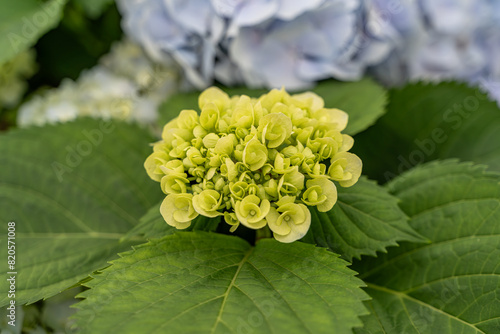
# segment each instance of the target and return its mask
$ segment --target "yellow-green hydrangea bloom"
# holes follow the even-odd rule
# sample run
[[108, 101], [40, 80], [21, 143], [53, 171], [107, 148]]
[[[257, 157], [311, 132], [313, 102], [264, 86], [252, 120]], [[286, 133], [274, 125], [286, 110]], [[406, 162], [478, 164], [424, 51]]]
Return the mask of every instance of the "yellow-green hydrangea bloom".
[[199, 213], [195, 211], [192, 203], [193, 195], [185, 193], [183, 194], [172, 194], [167, 196], [163, 201], [160, 207], [160, 212], [165, 220], [168, 224], [179, 229], [184, 229], [190, 226], [192, 220], [197, 217]]
[[325, 108], [323, 99], [312, 92], [290, 95], [284, 89], [271, 91], [258, 98], [251, 98], [245, 95], [230, 97], [220, 89], [212, 87], [201, 93], [198, 103], [200, 111], [182, 110], [178, 117], [164, 126], [162, 140], [153, 145], [153, 153], [146, 159], [145, 168], [150, 177], [161, 184], [161, 189], [166, 195], [160, 210], [167, 223], [180, 229], [189, 227], [193, 219], [200, 215], [208, 217], [219, 217], [231, 226], [230, 231], [234, 232], [241, 224], [252, 229], [259, 229], [268, 226], [278, 241], [289, 243], [301, 238], [308, 232], [311, 222], [311, 215], [308, 207], [315, 207], [322, 212], [330, 211], [337, 201], [336, 183], [343, 187], [349, 187], [356, 183], [361, 174], [362, 162], [357, 156], [349, 152], [355, 142], [351, 137], [340, 132], [347, 126], [348, 115], [339, 109]]
[[289, 243], [297, 240], [303, 237], [307, 232], [311, 223], [311, 215], [309, 209], [303, 204], [295, 203], [295, 198], [293, 197], [286, 196], [276, 203], [278, 208], [271, 208], [266, 218], [270, 230], [273, 231], [275, 239], [284, 243]]

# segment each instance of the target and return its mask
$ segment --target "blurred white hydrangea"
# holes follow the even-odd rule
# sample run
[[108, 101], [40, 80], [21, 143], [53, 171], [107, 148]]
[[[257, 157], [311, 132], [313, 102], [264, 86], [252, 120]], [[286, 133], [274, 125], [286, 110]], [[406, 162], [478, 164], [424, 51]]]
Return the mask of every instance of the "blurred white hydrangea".
[[13, 108], [19, 103], [28, 86], [26, 80], [36, 73], [37, 67], [35, 60], [36, 60], [36, 55], [34, 50], [30, 49], [31, 50], [24, 51], [19, 54], [12, 60], [0, 65], [0, 110], [2, 107], [9, 108]]
[[48, 123], [66, 122], [76, 118], [86, 116], [105, 119], [117, 119], [147, 124], [154, 122], [157, 117], [157, 109], [159, 104], [177, 90], [179, 78], [177, 67], [172, 61], [169, 66], [164, 65], [160, 66], [149, 60], [140, 47], [125, 40], [114, 45], [111, 52], [102, 58], [100, 64], [89, 70], [83, 72], [77, 81], [65, 79], [58, 88], [47, 90], [35, 96], [20, 107], [18, 117], [18, 126], [23, 127], [31, 125], [42, 125]]
[[298, 89], [310, 86], [317, 80], [330, 77], [352, 81], [361, 77], [366, 67], [381, 61], [391, 51], [389, 42], [364, 29], [363, 19], [366, 14], [363, 0], [314, 0], [308, 1], [272, 0], [119, 0], [118, 4], [123, 17], [123, 27], [130, 37], [142, 45], [155, 60], [162, 61], [171, 56], [182, 66], [189, 81], [198, 88], [203, 88], [211, 84], [214, 77], [226, 84], [243, 83], [252, 87], [260, 86], [277, 87], [284, 85], [289, 89]]
[[100, 63], [114, 74], [125, 78], [131, 81], [138, 90], [141, 95], [145, 95], [156, 103], [160, 103], [177, 91], [181, 81], [180, 74], [180, 69], [175, 61], [171, 58], [165, 57], [162, 65], [151, 60], [144, 52], [140, 46], [128, 40], [124, 40], [113, 44], [111, 52], [101, 58]]

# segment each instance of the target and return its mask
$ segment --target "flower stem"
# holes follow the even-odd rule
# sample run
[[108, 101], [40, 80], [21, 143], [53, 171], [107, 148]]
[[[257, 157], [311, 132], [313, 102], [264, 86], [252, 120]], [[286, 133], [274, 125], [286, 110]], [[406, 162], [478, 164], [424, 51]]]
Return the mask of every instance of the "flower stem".
[[256, 242], [260, 240], [261, 239], [266, 238], [270, 238], [272, 237], [271, 232], [268, 226], [267, 225], [262, 228], [257, 230], [256, 231]]

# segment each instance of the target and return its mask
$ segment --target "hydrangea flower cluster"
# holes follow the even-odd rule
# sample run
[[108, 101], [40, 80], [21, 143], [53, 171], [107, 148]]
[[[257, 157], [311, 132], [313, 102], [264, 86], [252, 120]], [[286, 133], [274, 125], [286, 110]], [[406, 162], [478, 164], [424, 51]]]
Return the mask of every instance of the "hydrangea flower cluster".
[[100, 64], [89, 70], [83, 72], [76, 82], [65, 78], [58, 88], [46, 90], [35, 96], [20, 107], [17, 124], [21, 127], [71, 121], [79, 117], [89, 117], [107, 119], [117, 119], [136, 122], [143, 124], [151, 124], [157, 119], [157, 106], [166, 98], [177, 91], [179, 79], [178, 68], [172, 61], [170, 67], [156, 65], [147, 57], [139, 46], [128, 41], [123, 41], [114, 45], [111, 52], [103, 57]]
[[170, 56], [180, 63], [191, 83], [201, 89], [209, 86], [214, 78], [228, 85], [241, 84], [251, 87], [269, 87], [274, 88], [286, 85], [287, 89], [301, 89], [312, 86], [316, 80], [332, 77], [343, 80], [355, 80], [361, 77], [366, 67], [381, 61], [389, 52], [390, 43], [366, 31], [362, 22], [364, 15], [363, 0], [317, 0], [301, 1], [277, 0], [118, 0], [118, 5], [123, 17], [122, 26], [129, 36], [142, 45], [155, 60], [160, 61]]
[[151, 57], [160, 62], [172, 56], [182, 67], [189, 81], [199, 88], [205, 88], [215, 79], [227, 85], [245, 84], [250, 87], [279, 87], [283, 85], [292, 90], [310, 87], [317, 81], [331, 77], [342, 80], [357, 80], [368, 70], [372, 72], [386, 85], [395, 86], [413, 80], [439, 81], [457, 79], [483, 86], [494, 98], [499, 96], [500, 68], [498, 60], [500, 53], [500, 2], [489, 0], [462, 0], [458, 1], [440, 0], [393, 1], [381, 0], [315, 0], [305, 1], [271, 0], [117, 0], [123, 18], [122, 25], [128, 35], [143, 46]]
[[198, 215], [209, 217], [223, 216], [233, 232], [241, 224], [252, 229], [258, 229], [268, 226], [278, 241], [288, 243], [302, 238], [307, 232], [311, 223], [311, 215], [308, 206], [316, 206], [319, 211], [325, 212], [331, 210], [337, 199], [337, 190], [333, 181], [344, 187], [353, 186], [361, 175], [362, 161], [349, 151], [354, 142], [351, 136], [340, 133], [347, 125], [348, 117], [346, 113], [338, 109], [325, 108], [322, 98], [311, 92], [289, 95], [284, 89], [272, 91], [258, 98], [251, 98], [245, 95], [230, 97], [218, 88], [210, 87], [199, 95], [200, 115], [194, 110], [182, 110], [179, 116], [165, 125], [161, 140], [153, 145], [154, 152], [145, 160], [145, 169], [150, 177], [161, 184], [162, 191], [167, 195], [161, 205], [161, 214], [168, 224], [179, 229], [187, 228]]
[[12, 60], [0, 66], [0, 110], [2, 107], [9, 108], [13, 108], [19, 103], [28, 86], [26, 80], [36, 73], [37, 67], [35, 60], [36, 56], [34, 50], [30, 50], [24, 51], [19, 54]]

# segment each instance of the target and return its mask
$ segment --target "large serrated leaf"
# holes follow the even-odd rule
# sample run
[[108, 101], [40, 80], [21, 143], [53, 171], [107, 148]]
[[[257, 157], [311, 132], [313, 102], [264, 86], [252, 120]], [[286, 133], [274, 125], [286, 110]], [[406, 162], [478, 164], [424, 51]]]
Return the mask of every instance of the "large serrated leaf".
[[26, 0], [18, 1], [0, 0], [0, 65], [9, 60], [19, 53], [31, 47], [44, 33], [53, 28], [58, 24], [67, 0], [51, 0], [43, 2], [36, 0]]
[[[320, 82], [312, 91], [319, 95], [324, 99], [325, 107], [342, 109], [349, 114], [349, 122], [344, 132], [351, 135], [358, 133], [375, 123], [376, 120], [384, 114], [384, 109], [387, 97], [386, 91], [380, 86], [370, 79], [366, 78], [356, 82], [341, 82], [330, 80]], [[160, 108], [159, 124], [162, 126], [178, 115], [181, 110], [186, 109], [191, 109], [198, 110], [198, 98], [199, 92], [189, 92], [175, 95], [164, 102]], [[244, 94], [253, 97], [257, 97], [269, 91], [262, 89], [235, 88], [221, 87], [221, 89], [231, 96]]]
[[348, 188], [338, 187], [338, 201], [330, 212], [319, 212], [313, 207], [309, 208], [312, 214], [311, 226], [307, 234], [301, 241], [316, 244], [323, 247], [327, 247], [349, 261], [362, 255], [376, 256], [376, 252], [385, 252], [387, 246], [396, 246], [401, 241], [422, 242], [426, 240], [413, 230], [408, 224], [407, 217], [398, 205], [398, 199], [388, 193], [386, 189], [363, 177], [353, 186]]
[[[107, 261], [116, 257], [116, 253], [129, 249], [130, 245], [142, 242], [142, 238], [120, 242], [120, 238], [138, 223], [139, 218], [154, 204], [158, 202], [162, 195], [157, 188], [157, 184], [148, 179], [143, 167], [143, 163], [149, 152], [148, 144], [152, 139], [148, 132], [132, 125], [84, 119], [75, 122], [56, 126], [18, 130], [0, 136], [0, 162], [2, 169], [0, 181], [0, 231], [5, 236], [8, 221], [16, 222], [16, 300], [18, 304], [29, 303], [51, 296], [73, 285], [94, 271], [107, 265]], [[0, 241], [1, 254], [6, 259], [7, 239], [3, 237]], [[8, 304], [7, 293], [0, 297], [0, 305]], [[1, 263], [2, 272], [6, 272], [6, 260]]]
[[364, 319], [365, 328], [356, 330], [357, 333], [496, 333], [500, 332], [500, 297], [498, 293], [500, 284], [500, 174], [485, 172], [484, 167], [455, 161], [428, 163], [400, 176], [389, 184], [390, 191], [402, 200], [401, 207], [411, 218], [410, 224], [417, 231], [433, 242], [426, 245], [405, 243], [376, 259], [365, 259], [354, 266], [368, 285], [367, 291], [374, 300], [367, 303], [372, 314]]
[[418, 164], [437, 159], [458, 158], [464, 161], [472, 161], [490, 166], [494, 170], [500, 170], [500, 110], [495, 102], [491, 101], [477, 88], [470, 87], [464, 84], [448, 82], [437, 84], [410, 84], [401, 89], [391, 90], [386, 115], [379, 119], [376, 125], [356, 137], [356, 152], [364, 162], [364, 172], [371, 177], [385, 182]]
[[82, 333], [238, 333], [351, 333], [351, 328], [360, 324], [358, 316], [366, 313], [361, 301], [367, 299], [360, 287], [362, 283], [338, 256], [323, 249], [302, 243], [283, 244], [271, 239], [260, 240], [254, 248], [240, 238], [204, 232], [182, 232], [136, 247], [134, 252], [129, 252], [89, 283], [90, 289], [82, 294], [86, 299], [78, 305], [77, 324]]
[[[128, 232], [124, 239], [127, 240], [136, 236], [141, 235], [148, 239], [159, 238], [172, 234], [179, 230], [167, 224], [161, 214], [160, 211], [161, 202], [154, 206], [140, 219], [140, 223], [138, 225]], [[221, 221], [221, 217], [217, 217], [211, 218], [200, 215], [194, 219], [189, 227], [182, 231], [191, 231], [195, 230], [206, 231], [215, 231]]]

